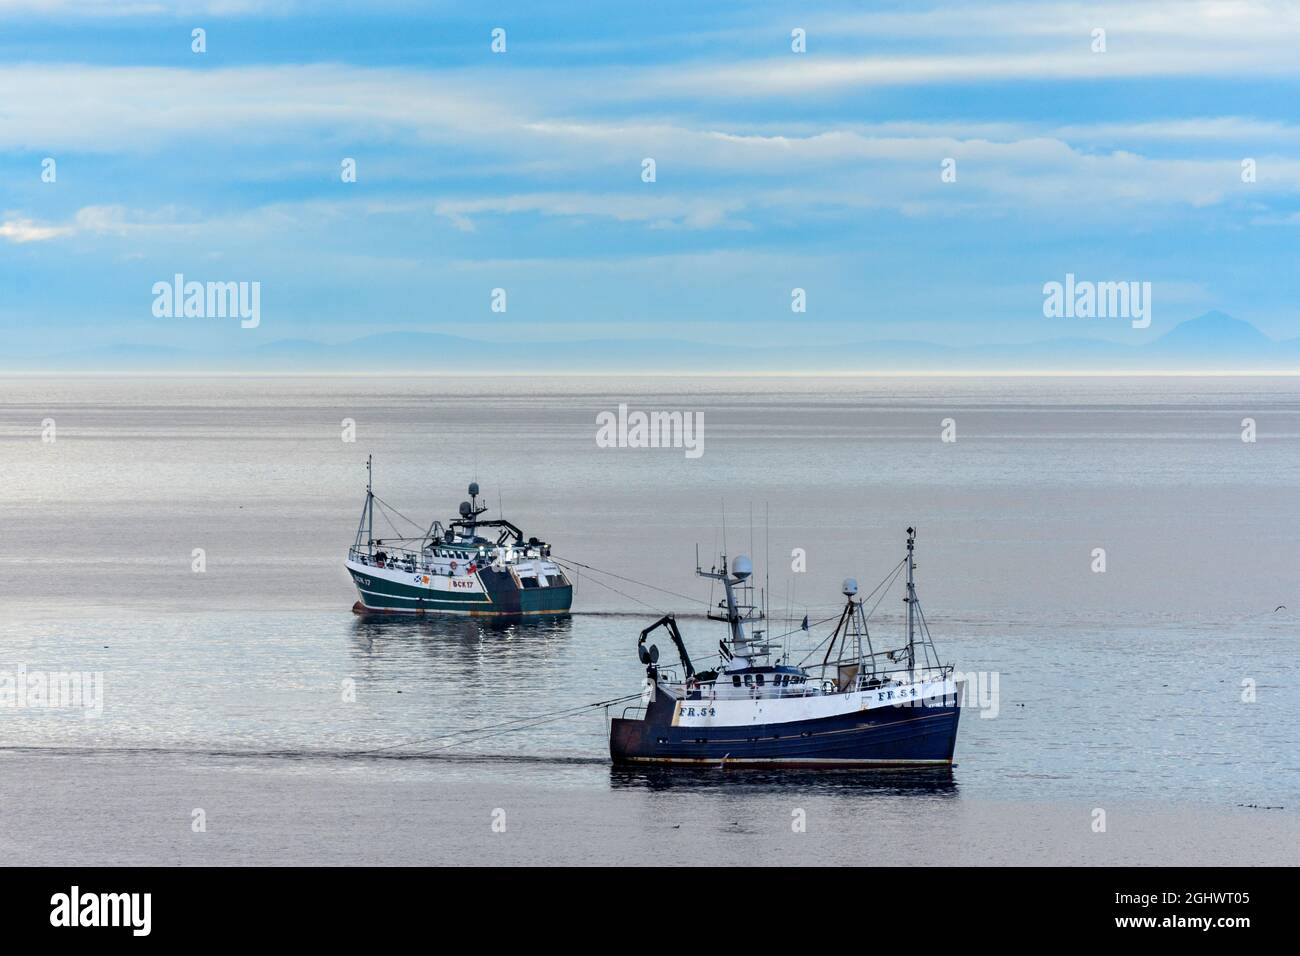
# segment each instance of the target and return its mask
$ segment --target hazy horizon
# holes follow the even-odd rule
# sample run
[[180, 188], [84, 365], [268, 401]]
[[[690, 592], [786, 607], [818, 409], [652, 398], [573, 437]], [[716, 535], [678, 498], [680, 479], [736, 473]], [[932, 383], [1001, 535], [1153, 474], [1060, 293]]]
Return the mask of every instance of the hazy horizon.
[[1217, 311], [1187, 320], [1154, 341], [1136, 347], [1083, 338], [957, 347], [932, 342], [901, 340], [788, 345], [782, 348], [682, 339], [625, 339], [495, 342], [421, 332], [375, 334], [335, 344], [302, 339], [278, 341], [238, 351], [210, 352], [122, 344], [96, 350], [64, 353], [26, 363], [26, 371], [72, 374], [97, 371], [277, 374], [285, 373], [366, 374], [595, 374], [652, 375], [675, 368], [685, 374], [891, 375], [1138, 374], [1294, 374], [1300, 367], [1300, 339], [1274, 341], [1249, 324]]

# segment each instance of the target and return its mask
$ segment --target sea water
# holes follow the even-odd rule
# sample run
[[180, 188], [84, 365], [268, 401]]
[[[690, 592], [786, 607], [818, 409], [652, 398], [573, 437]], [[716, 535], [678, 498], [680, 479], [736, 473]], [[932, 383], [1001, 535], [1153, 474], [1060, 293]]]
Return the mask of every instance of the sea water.
[[[618, 863], [1297, 862], [1300, 750], [1296, 745], [1300, 382], [1279, 378], [271, 378], [12, 377], [0, 382], [1, 676], [87, 675], [100, 702], [0, 699], [1, 799], [6, 815], [0, 846], [7, 862], [270, 863]], [[751, 554], [770, 623], [796, 661], [812, 652], [841, 606], [843, 577], [868, 591], [902, 559], [907, 526], [917, 527], [917, 588], [938, 651], [962, 671], [996, 680], [997, 698], [964, 711], [951, 773], [624, 772], [608, 766], [605, 723], [622, 705], [497, 733], [501, 723], [638, 692], [637, 634], [663, 612], [675, 612], [698, 667], [714, 658], [721, 627], [702, 616], [719, 595], [693, 573], [723, 552]], [[573, 617], [508, 625], [461, 619], [375, 620], [350, 613], [356, 595], [342, 564], [362, 514], [367, 454], [375, 457], [376, 537], [451, 518], [473, 479], [489, 505], [576, 568]], [[597, 443], [598, 421], [621, 406], [691, 414], [704, 453]], [[873, 640], [901, 641], [904, 608], [896, 589], [872, 611]]]

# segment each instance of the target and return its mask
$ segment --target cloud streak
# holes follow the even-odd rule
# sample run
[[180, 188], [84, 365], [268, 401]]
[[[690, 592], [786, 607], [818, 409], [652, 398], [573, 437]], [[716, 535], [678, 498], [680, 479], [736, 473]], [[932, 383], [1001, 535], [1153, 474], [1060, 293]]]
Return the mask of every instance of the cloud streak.
[[[483, 24], [409, 4], [381, 5], [362, 27], [345, 7], [325, 11], [305, 45], [283, 12], [200, 4], [148, 10], [86, 3], [0, 4], [31, 57], [0, 64], [0, 167], [5, 171], [0, 276], [14, 291], [7, 310], [83, 315], [107, 302], [131, 312], [149, 282], [220, 260], [224, 274], [262, 279], [283, 311], [267, 323], [395, 323], [435, 298], [448, 319], [482, 314], [485, 287], [511, 285], [511, 321], [532, 328], [629, 320], [719, 326], [752, 315], [789, 323], [791, 287], [808, 288], [812, 323], [914, 321], [985, 337], [1009, 314], [1041, 320], [1038, 289], [1063, 273], [1159, 279], [1158, 290], [1186, 287], [1230, 310], [1268, 300], [1274, 323], [1300, 322], [1285, 239], [1300, 217], [1300, 132], [1290, 94], [1300, 76], [1300, 7], [1250, 2], [895, 5], [877, 10], [754, 7], [635, 9], [597, 20], [586, 7], [500, 8], [511, 37], [509, 55], [492, 56]], [[179, 16], [212, 17], [211, 54], [192, 57]], [[808, 53], [787, 52], [794, 22], [808, 29]], [[40, 182], [40, 161], [57, 158], [58, 182]], [[357, 158], [358, 181], [340, 181], [342, 158]], [[1107, 53], [1090, 52], [1092, 29], [1107, 30]], [[645, 157], [657, 161], [657, 182], [640, 180]], [[947, 159], [955, 160], [956, 181], [940, 178]], [[83, 281], [60, 288], [71, 267]]]
[[73, 227], [43, 224], [37, 223], [30, 219], [22, 218], [11, 218], [0, 222], [0, 237], [13, 244], [21, 244], [48, 241], [70, 235], [74, 232]]

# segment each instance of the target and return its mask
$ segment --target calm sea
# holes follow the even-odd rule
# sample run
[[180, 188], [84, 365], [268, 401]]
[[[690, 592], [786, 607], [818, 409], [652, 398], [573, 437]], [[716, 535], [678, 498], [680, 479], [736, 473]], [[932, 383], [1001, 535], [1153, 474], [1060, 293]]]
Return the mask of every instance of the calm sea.
[[[1300, 380], [1261, 378], [13, 378], [0, 381], [0, 603], [0, 676], [73, 671], [102, 675], [101, 711], [0, 703], [4, 862], [179, 863], [615, 863], [1300, 862], [1300, 773], [1297, 617], [1300, 601]], [[964, 712], [951, 774], [618, 773], [607, 765], [603, 710], [492, 736], [463, 732], [638, 691], [637, 634], [661, 612], [679, 612], [692, 654], [707, 661], [720, 627], [702, 618], [710, 591], [692, 572], [724, 549], [753, 555], [777, 629], [837, 613], [844, 576], [870, 589], [901, 559], [907, 525], [918, 527], [918, 587], [938, 650], [964, 671], [997, 675], [996, 707]], [[449, 519], [475, 478], [491, 508], [591, 569], [579, 575], [572, 618], [507, 627], [462, 620], [376, 621], [357, 618], [342, 559], [357, 530], [371, 453], [378, 496], [417, 522]], [[619, 406], [702, 414], [704, 450], [597, 448], [596, 416]], [[872, 616], [873, 634], [897, 635], [902, 605], [896, 592]], [[793, 657], [825, 634], [792, 637]]]

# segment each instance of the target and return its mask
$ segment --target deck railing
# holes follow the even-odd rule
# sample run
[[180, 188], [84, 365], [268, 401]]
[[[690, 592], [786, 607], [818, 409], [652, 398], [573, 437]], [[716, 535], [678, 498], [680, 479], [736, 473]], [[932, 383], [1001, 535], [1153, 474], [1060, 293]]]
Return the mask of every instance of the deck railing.
[[[469, 566], [473, 565], [479, 568], [491, 567], [495, 561], [495, 556], [488, 554], [481, 555], [467, 554], [461, 564], [454, 571], [446, 567], [430, 564], [423, 553], [404, 549], [383, 547], [374, 553], [355, 547], [349, 548], [349, 559], [363, 565], [386, 569], [444, 577], [452, 577], [466, 574]], [[557, 567], [555, 572], [546, 572], [548, 586], [566, 586], [570, 583], [566, 575]], [[381, 553], [386, 556], [382, 564], [375, 557]], [[532, 580], [535, 575], [528, 571], [525, 579]]]
[[[950, 679], [955, 665], [948, 665], [918, 667], [910, 670], [906, 667], [858, 674], [850, 686], [841, 689], [831, 678], [818, 679], [811, 670], [803, 683], [779, 684], [771, 682], [742, 684], [739, 688], [727, 682], [729, 689], [749, 689], [752, 696], [773, 697], [796, 697], [819, 696], [829, 693], [853, 693], [920, 683], [926, 683]], [[684, 699], [693, 693], [699, 693], [703, 699], [717, 699], [718, 684], [716, 680], [696, 684], [690, 688], [676, 679], [676, 674], [665, 668], [660, 674], [665, 683], [678, 689]]]
[[393, 549], [385, 548], [380, 552], [387, 556], [381, 564], [370, 552], [353, 547], [349, 551], [349, 559], [364, 565], [389, 569], [408, 570], [412, 573], [442, 574], [443, 572], [426, 561], [422, 554], [404, 549]]

